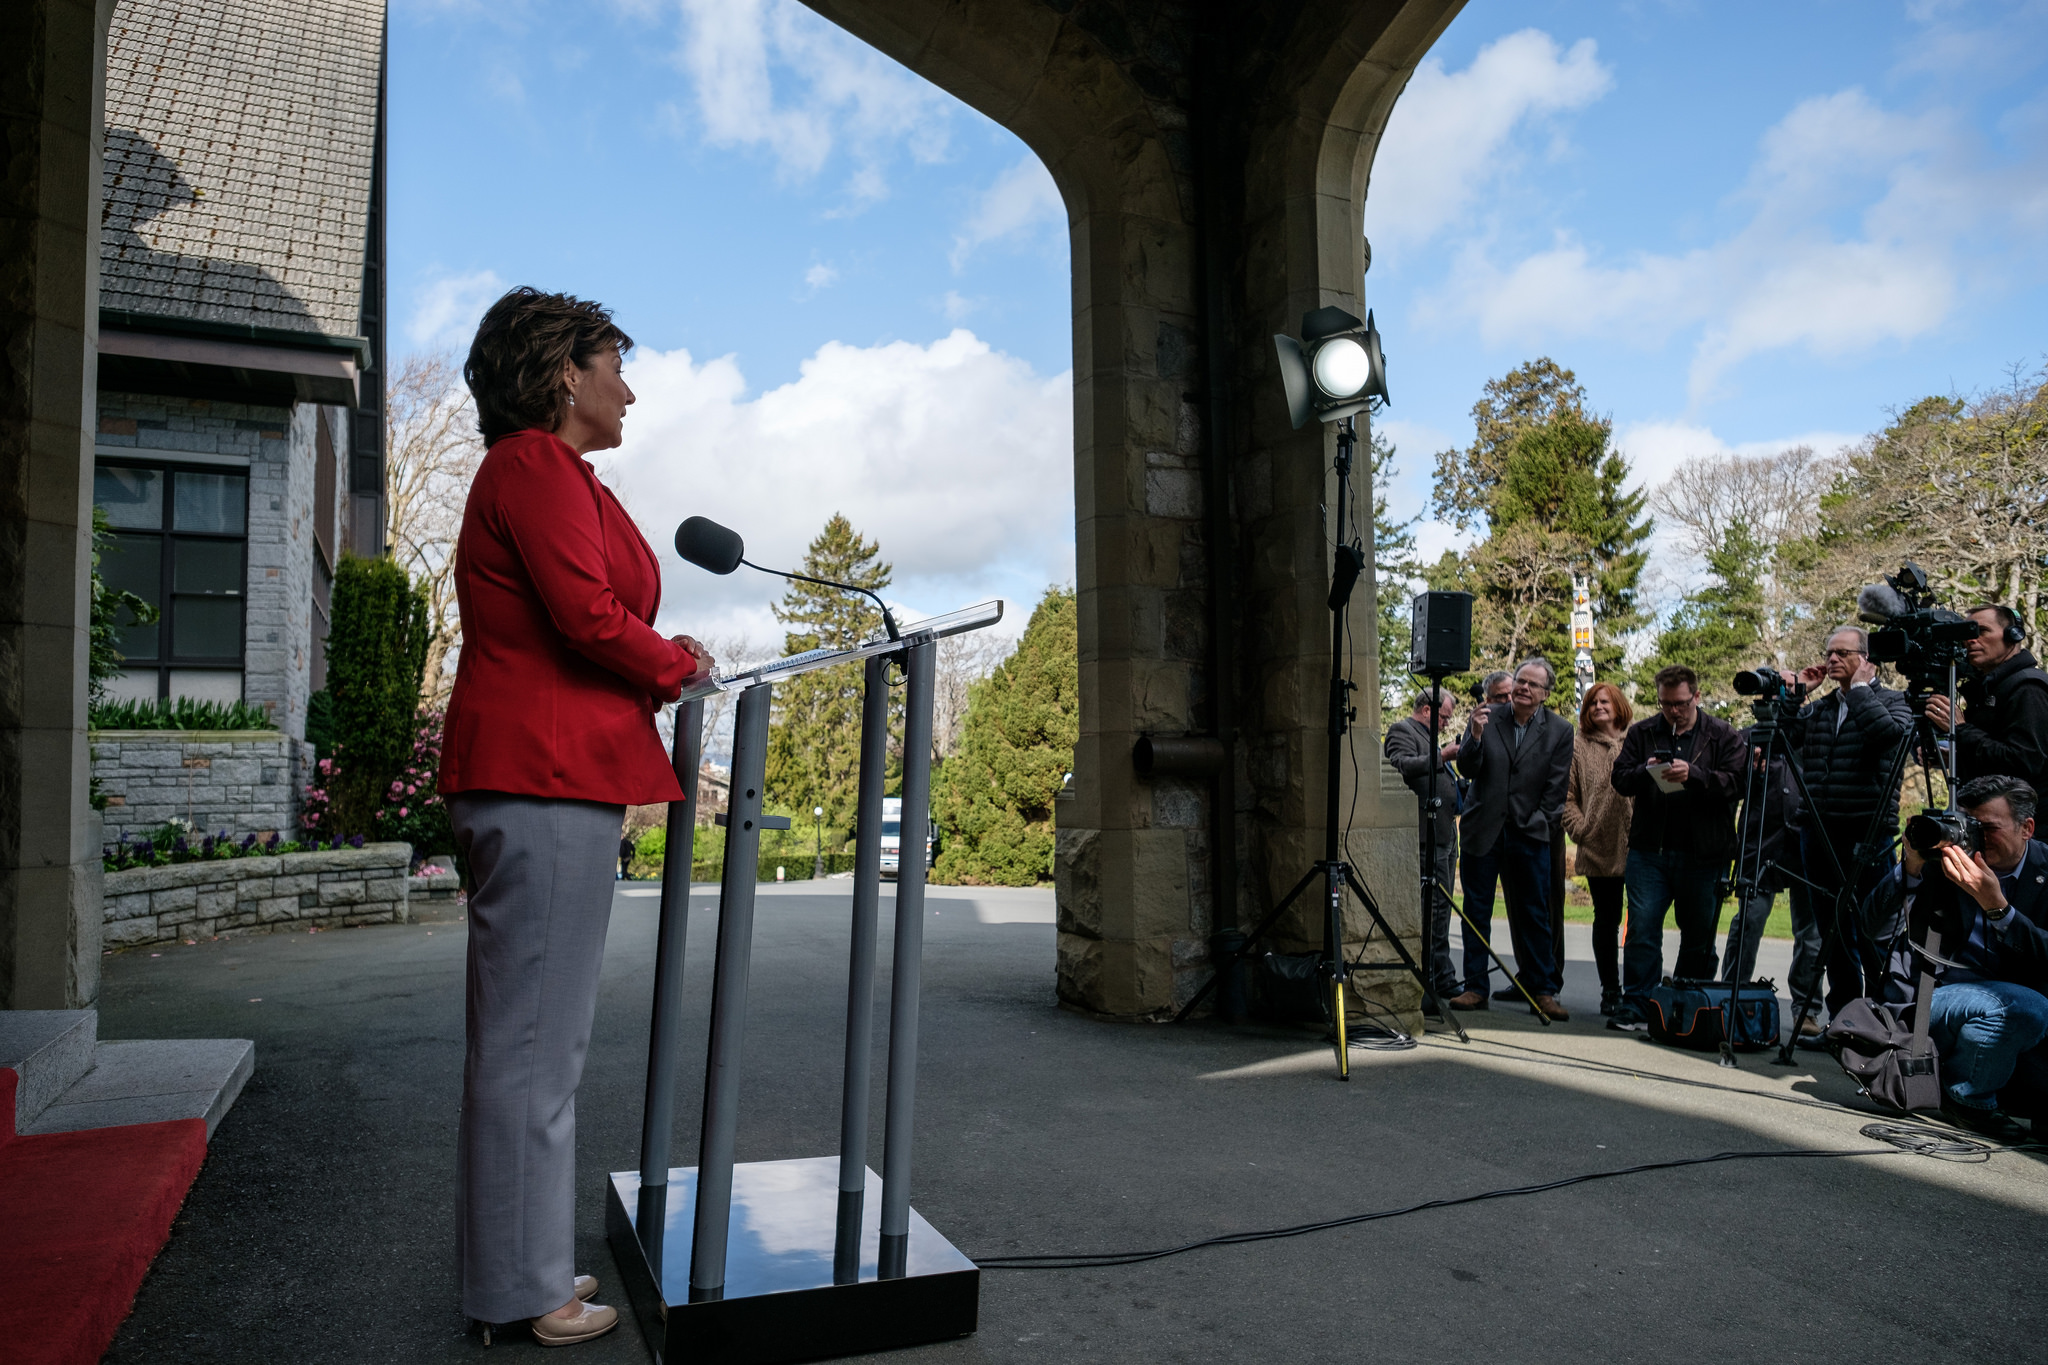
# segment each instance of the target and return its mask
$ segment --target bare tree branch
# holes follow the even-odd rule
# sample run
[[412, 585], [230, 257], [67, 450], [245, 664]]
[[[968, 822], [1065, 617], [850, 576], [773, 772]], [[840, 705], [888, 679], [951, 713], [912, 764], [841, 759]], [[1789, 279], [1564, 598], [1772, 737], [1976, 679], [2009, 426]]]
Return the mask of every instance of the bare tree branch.
[[461, 630], [453, 576], [456, 543], [468, 492], [484, 453], [471, 401], [454, 360], [445, 354], [412, 355], [401, 363], [387, 390], [386, 458], [389, 527], [395, 560], [427, 591], [432, 634], [421, 695], [430, 704], [444, 704], [452, 687]]

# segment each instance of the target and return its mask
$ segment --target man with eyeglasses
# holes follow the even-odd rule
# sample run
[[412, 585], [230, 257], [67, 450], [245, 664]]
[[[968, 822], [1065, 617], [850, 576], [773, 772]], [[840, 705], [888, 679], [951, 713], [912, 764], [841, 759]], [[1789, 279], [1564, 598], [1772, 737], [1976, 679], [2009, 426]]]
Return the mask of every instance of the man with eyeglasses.
[[1831, 1018], [1850, 1001], [1862, 996], [1868, 948], [1854, 910], [1892, 869], [1894, 856], [1889, 847], [1898, 832], [1899, 784], [1886, 784], [1898, 748], [1912, 728], [1912, 714], [1904, 693], [1882, 686], [1869, 655], [1868, 635], [1862, 627], [1844, 624], [1829, 636], [1823, 663], [1801, 669], [1799, 680], [1811, 689], [1831, 680], [1835, 688], [1806, 705], [1784, 731], [1798, 753], [1809, 799], [1802, 821], [1801, 847], [1806, 879], [1812, 884], [1811, 903], [1824, 942], [1821, 963], [1827, 978], [1825, 1001]]
[[[1562, 815], [1574, 746], [1573, 726], [1544, 705], [1556, 682], [1549, 661], [1535, 656], [1517, 668], [1507, 702], [1478, 708], [1458, 752], [1458, 767], [1472, 783], [1462, 822], [1467, 917], [1490, 939], [1495, 877], [1504, 890], [1518, 978], [1536, 1010], [1559, 1022], [1570, 1018], [1556, 998], [1561, 985], [1554, 943], [1550, 901], [1552, 841]], [[1456, 1009], [1484, 1009], [1488, 1003], [1488, 959], [1478, 941], [1468, 938], [1465, 949], [1466, 991], [1449, 1003]]]
[[1700, 712], [1697, 674], [1688, 667], [1673, 664], [1656, 674], [1658, 714], [1632, 725], [1625, 735], [1610, 777], [1614, 790], [1633, 799], [1624, 882], [1628, 909], [1622, 968], [1623, 998], [1606, 1026], [1619, 1031], [1640, 1032], [1648, 1028], [1649, 991], [1663, 975], [1663, 937], [1666, 915], [1675, 909], [1681, 941], [1675, 973], [1679, 978], [1714, 979], [1716, 966], [1715, 937], [1719, 903], [1718, 884], [1735, 850], [1734, 813], [1745, 775], [1745, 748], [1731, 724]]

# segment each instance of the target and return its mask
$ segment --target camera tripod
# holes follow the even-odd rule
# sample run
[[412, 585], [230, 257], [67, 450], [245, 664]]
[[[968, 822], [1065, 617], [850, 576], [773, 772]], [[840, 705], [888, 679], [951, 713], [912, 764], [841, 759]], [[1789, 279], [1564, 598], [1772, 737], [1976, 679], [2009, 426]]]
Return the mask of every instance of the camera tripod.
[[[1356, 440], [1355, 418], [1343, 418], [1337, 429], [1336, 551], [1328, 607], [1332, 614], [1332, 647], [1326, 730], [1326, 779], [1323, 857], [1312, 865], [1177, 1014], [1173, 1022], [1183, 1022], [1254, 947], [1314, 882], [1323, 883], [1323, 918], [1320, 966], [1326, 980], [1339, 1079], [1349, 1081], [1349, 1056], [1343, 990], [1352, 971], [1407, 971], [1421, 988], [1424, 1003], [1466, 1042], [1469, 1036], [1431, 987], [1411, 952], [1387, 923], [1374, 897], [1346, 858], [1339, 825], [1343, 737], [1356, 716], [1347, 696], [1356, 687], [1344, 675], [1345, 612], [1365, 558], [1347, 539], [1346, 517]], [[1348, 886], [1398, 955], [1399, 962], [1346, 962], [1343, 952], [1342, 921], [1344, 892]], [[1433, 867], [1424, 865], [1425, 888], [1433, 878]], [[1432, 719], [1432, 742], [1437, 738], [1438, 723]]]

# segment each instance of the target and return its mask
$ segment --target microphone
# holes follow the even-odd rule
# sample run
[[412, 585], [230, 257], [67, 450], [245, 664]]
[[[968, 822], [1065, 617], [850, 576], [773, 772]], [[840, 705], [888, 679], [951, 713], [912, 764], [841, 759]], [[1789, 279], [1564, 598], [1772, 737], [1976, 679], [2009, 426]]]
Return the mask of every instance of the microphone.
[[744, 541], [738, 533], [703, 516], [692, 516], [681, 522], [675, 534], [674, 542], [677, 553], [687, 562], [721, 576], [729, 574], [741, 564], [767, 574], [864, 595], [874, 601], [881, 613], [889, 640], [901, 640], [900, 630], [887, 604], [873, 591], [858, 586], [770, 568], [756, 564], [744, 557]]
[[1868, 623], [1883, 625], [1894, 617], [1908, 614], [1913, 610], [1902, 594], [1888, 584], [1877, 583], [1863, 586], [1858, 593], [1857, 604], [1858, 619]]

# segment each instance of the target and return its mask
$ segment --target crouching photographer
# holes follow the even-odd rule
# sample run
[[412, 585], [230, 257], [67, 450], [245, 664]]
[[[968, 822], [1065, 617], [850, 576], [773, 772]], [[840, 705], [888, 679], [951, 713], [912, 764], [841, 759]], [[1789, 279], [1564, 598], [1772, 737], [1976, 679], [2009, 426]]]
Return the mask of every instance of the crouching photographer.
[[[1944, 1114], [1963, 1127], [2003, 1142], [2027, 1140], [2013, 1114], [2031, 1117], [2038, 1131], [2048, 1111], [2048, 930], [2048, 846], [2034, 839], [2037, 794], [2030, 784], [2005, 775], [1967, 782], [1956, 794], [1962, 818], [1918, 816], [1908, 823], [1901, 864], [1878, 885], [1864, 909], [1874, 939], [1896, 945], [1888, 964], [1889, 996], [1909, 998], [1922, 967], [1900, 935], [1927, 946], [1936, 984], [1929, 1005], [1930, 1032], [1940, 1059]], [[1938, 949], [1925, 938], [1930, 928], [1938, 935]]]

